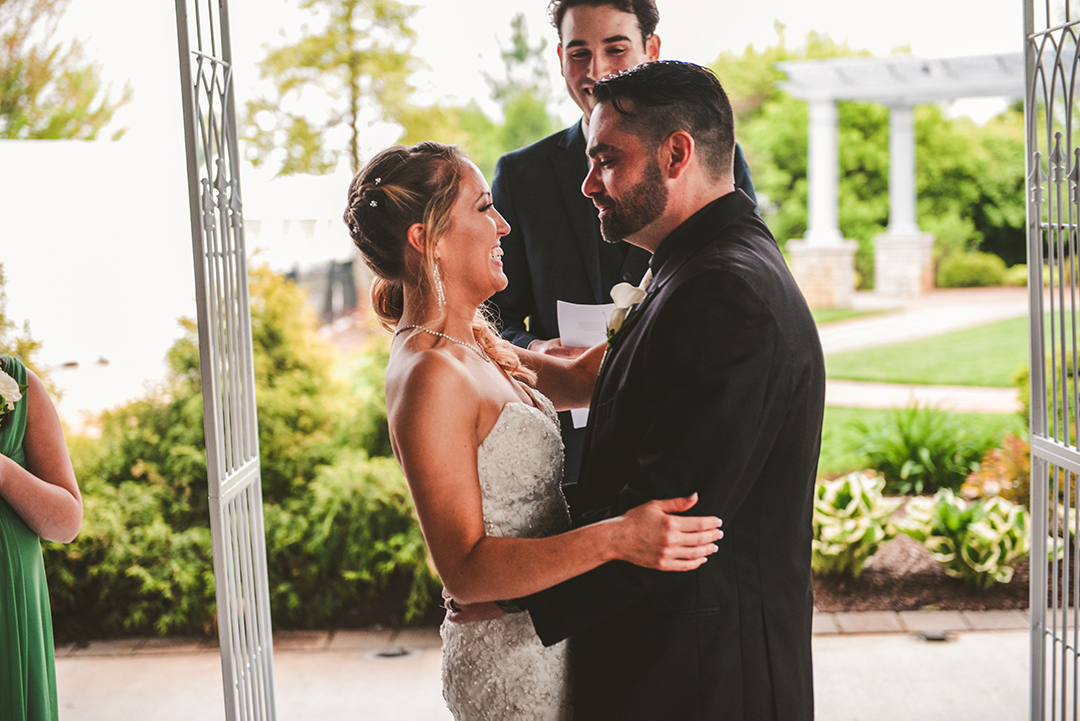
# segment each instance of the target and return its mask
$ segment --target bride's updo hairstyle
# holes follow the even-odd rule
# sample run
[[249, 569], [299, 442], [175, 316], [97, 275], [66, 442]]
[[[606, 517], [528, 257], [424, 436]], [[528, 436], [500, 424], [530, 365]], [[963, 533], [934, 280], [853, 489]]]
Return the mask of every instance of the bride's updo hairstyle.
[[[434, 298], [434, 246], [449, 226], [451, 210], [457, 198], [459, 185], [466, 167], [464, 157], [454, 147], [428, 142], [411, 147], [395, 146], [379, 152], [354, 177], [348, 190], [348, 204], [343, 217], [352, 239], [376, 277], [371, 289], [373, 308], [384, 327], [392, 331], [402, 316], [405, 283], [416, 284], [429, 301]], [[425, 225], [425, 255], [419, 268], [406, 268], [407, 229], [416, 222]]]
[[[376, 276], [371, 289], [372, 307], [384, 327], [393, 332], [403, 315], [405, 285], [415, 286], [428, 309], [435, 308], [435, 246], [450, 227], [452, 209], [458, 197], [461, 181], [468, 168], [468, 161], [456, 147], [433, 142], [424, 142], [410, 147], [394, 146], [379, 152], [354, 177], [349, 185], [347, 206], [343, 218], [352, 239], [367, 265]], [[499, 337], [479, 308], [473, 323], [473, 337], [489, 357], [518, 379], [534, 383], [536, 374], [521, 365], [510, 345]], [[407, 231], [415, 222], [424, 225], [424, 252], [419, 267], [406, 261]]]

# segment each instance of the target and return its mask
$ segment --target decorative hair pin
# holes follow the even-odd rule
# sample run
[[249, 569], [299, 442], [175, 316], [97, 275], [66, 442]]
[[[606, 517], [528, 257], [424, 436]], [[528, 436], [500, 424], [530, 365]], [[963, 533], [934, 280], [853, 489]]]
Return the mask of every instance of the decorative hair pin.
[[376, 186], [380, 184], [382, 179], [380, 178], [382, 177], [377, 177], [374, 181], [374, 183]]
[[372, 208], [378, 207], [378, 202], [375, 200], [371, 200], [369, 204]]

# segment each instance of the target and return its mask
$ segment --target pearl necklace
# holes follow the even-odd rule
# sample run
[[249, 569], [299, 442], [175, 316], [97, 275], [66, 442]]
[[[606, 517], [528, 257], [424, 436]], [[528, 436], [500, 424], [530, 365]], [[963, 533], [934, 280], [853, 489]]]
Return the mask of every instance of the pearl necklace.
[[491, 362], [490, 358], [483, 350], [479, 344], [466, 342], [437, 331], [435, 331], [420, 325], [410, 324], [398, 328], [394, 333], [395, 337], [406, 330], [416, 329], [461, 345], [476, 353], [486, 362]]

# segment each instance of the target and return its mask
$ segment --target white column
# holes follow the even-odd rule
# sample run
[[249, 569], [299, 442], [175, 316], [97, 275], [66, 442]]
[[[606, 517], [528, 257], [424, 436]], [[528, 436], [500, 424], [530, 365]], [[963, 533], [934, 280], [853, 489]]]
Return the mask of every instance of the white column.
[[808, 192], [809, 209], [808, 226], [805, 239], [809, 246], [832, 245], [843, 241], [838, 222], [838, 190], [839, 174], [838, 119], [837, 107], [834, 100], [812, 100], [809, 104], [809, 145], [808, 168], [809, 183]]
[[915, 132], [913, 110], [912, 106], [891, 106], [890, 111], [890, 172], [889, 181], [890, 209], [888, 231], [890, 235], [914, 235], [920, 232], [917, 222], [916, 205]]
[[882, 296], [913, 296], [934, 289], [934, 235], [920, 232], [917, 222], [917, 206], [914, 115], [912, 105], [896, 105], [890, 107], [890, 170], [889, 185], [890, 211], [887, 232], [875, 237], [875, 292]]
[[855, 278], [854, 257], [858, 243], [843, 238], [838, 224], [839, 196], [838, 188], [839, 178], [838, 115], [836, 101], [831, 100], [810, 100], [809, 107], [808, 203], [808, 226], [804, 239], [790, 239], [785, 247], [791, 257], [793, 274], [809, 304], [814, 308], [849, 307], [854, 294]]

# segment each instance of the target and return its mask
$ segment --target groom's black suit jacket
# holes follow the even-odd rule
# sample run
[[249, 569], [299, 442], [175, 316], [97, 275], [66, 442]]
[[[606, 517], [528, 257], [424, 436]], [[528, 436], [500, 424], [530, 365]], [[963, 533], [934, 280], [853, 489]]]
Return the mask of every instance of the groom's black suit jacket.
[[[647, 268], [651, 257], [647, 251], [623, 242], [612, 244], [601, 239], [597, 209], [580, 189], [588, 171], [585, 137], [580, 122], [500, 158], [492, 185], [494, 204], [512, 228], [502, 240], [504, 270], [509, 280], [508, 288], [495, 294], [491, 302], [499, 317], [505, 339], [523, 348], [533, 340], [559, 337], [556, 300], [585, 304], [611, 303], [610, 290], [618, 282], [628, 281], [637, 286]], [[571, 486], [576, 482], [586, 429], [574, 429], [569, 412], [559, 414], [565, 450], [564, 485]], [[749, 170], [740, 148], [736, 145], [735, 182], [753, 198], [754, 192]]]
[[691, 513], [721, 516], [725, 533], [717, 552], [698, 570], [682, 573], [654, 571], [615, 561], [526, 599], [539, 636], [546, 645], [570, 637], [575, 721], [648, 719], [803, 720], [813, 717], [811, 658], [812, 591], [810, 566], [812, 502], [824, 402], [824, 363], [815, 324], [775, 242], [747, 196], [738, 189], [706, 206], [663, 241], [652, 261], [654, 277], [645, 300], [625, 321], [606, 357], [594, 393], [584, 460], [571, 513], [578, 526], [614, 516], [651, 499], [701, 494]]

